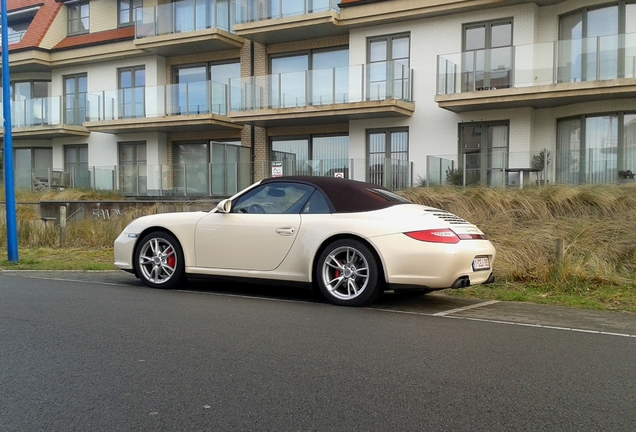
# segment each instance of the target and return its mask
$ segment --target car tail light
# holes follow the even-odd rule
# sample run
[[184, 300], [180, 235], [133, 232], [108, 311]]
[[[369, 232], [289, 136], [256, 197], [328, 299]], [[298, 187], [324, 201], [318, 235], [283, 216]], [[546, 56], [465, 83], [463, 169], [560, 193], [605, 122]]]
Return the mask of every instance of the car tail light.
[[485, 235], [483, 234], [458, 234], [458, 237], [462, 240], [485, 240], [487, 239]]
[[460, 238], [456, 233], [449, 229], [430, 229], [432, 230], [427, 230], [408, 232], [404, 234], [414, 239], [421, 241], [437, 243], [445, 243], [454, 244], [459, 242]]

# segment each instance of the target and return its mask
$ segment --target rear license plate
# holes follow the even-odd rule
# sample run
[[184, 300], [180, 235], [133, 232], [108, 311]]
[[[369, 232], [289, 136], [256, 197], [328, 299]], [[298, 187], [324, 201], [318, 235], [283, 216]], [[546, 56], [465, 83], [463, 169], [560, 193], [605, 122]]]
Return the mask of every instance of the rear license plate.
[[489, 258], [487, 257], [475, 257], [473, 261], [472, 266], [474, 271], [487, 270], [491, 269], [490, 268]]

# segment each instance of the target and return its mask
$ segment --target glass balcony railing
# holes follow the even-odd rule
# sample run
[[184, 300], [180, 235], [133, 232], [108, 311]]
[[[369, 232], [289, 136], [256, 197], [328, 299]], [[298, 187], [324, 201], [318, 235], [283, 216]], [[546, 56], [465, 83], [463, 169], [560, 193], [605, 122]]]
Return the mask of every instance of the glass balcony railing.
[[261, 109], [271, 109], [351, 103], [364, 101], [397, 100], [412, 101], [412, 70], [397, 61], [376, 63], [328, 69], [283, 73], [279, 74], [232, 79], [230, 85], [230, 111], [245, 111]]
[[236, 23], [246, 23], [265, 20], [269, 20], [314, 13], [325, 12], [331, 10], [339, 12], [338, 4], [341, 0], [267, 0], [257, 2], [253, 0], [236, 0]]
[[541, 186], [551, 184], [588, 185], [622, 183], [628, 181], [634, 182], [629, 173], [636, 173], [636, 146], [620, 148], [614, 147], [537, 152], [510, 152], [503, 150], [488, 152], [468, 153], [460, 156], [452, 155], [428, 156], [426, 163], [426, 184], [430, 186], [461, 186], [520, 187], [531, 185]]
[[202, 82], [185, 83], [162, 86], [140, 87], [89, 93], [86, 97], [86, 113], [87, 121], [105, 121], [136, 118], [174, 116], [205, 114], [227, 115], [228, 86], [223, 84], [211, 81]]
[[437, 94], [451, 94], [503, 88], [518, 88], [563, 83], [579, 82], [636, 77], [636, 33], [630, 33], [590, 38], [558, 41], [538, 44], [514, 46], [484, 50], [478, 50], [452, 54], [439, 55], [437, 61]]
[[368, 181], [395, 190], [404, 189], [413, 185], [413, 162], [388, 158], [321, 160], [291, 160], [255, 163], [249, 162], [252, 153], [246, 148], [240, 148], [241, 152], [236, 154], [236, 162], [150, 165], [144, 164], [109, 166], [74, 167], [64, 172], [47, 169], [15, 169], [16, 188], [41, 191], [50, 188], [60, 189], [73, 188], [114, 191], [127, 196], [208, 196], [223, 197], [230, 196], [250, 185], [254, 176], [263, 177], [301, 175], [348, 178]]
[[137, 39], [172, 34], [215, 28], [231, 32], [235, 22], [234, 11], [231, 0], [183, 0], [144, 9], [139, 12], [135, 25], [135, 34]]
[[[56, 97], [38, 98], [34, 99], [11, 101], [11, 115], [12, 127], [17, 128], [23, 127], [44, 126], [52, 126], [62, 124], [63, 122], [62, 98], [58, 96]], [[3, 109], [3, 105], [0, 101], [0, 120], [4, 123]]]

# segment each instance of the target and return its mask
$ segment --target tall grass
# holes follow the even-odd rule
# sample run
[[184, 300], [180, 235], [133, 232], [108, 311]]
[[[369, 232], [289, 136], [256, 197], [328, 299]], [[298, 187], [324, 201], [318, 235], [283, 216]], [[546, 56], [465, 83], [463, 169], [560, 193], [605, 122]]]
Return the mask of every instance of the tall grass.
[[[636, 283], [636, 185], [603, 185], [578, 187], [558, 186], [518, 189], [464, 188], [414, 188], [403, 191], [402, 195], [415, 202], [447, 210], [478, 225], [495, 245], [497, 252], [495, 275], [506, 280], [545, 283], [570, 283], [579, 281], [588, 283], [631, 284]], [[557, 262], [556, 246], [558, 239], [564, 239], [565, 251], [561, 262]]]
[[[578, 282], [606, 284], [636, 284], [636, 185], [605, 185], [589, 187], [548, 186], [518, 189], [466, 188], [441, 187], [437, 188], [414, 188], [405, 190], [400, 193], [414, 202], [444, 209], [480, 226], [498, 250], [494, 269], [496, 277], [501, 280], [536, 283], [565, 283], [571, 286]], [[139, 216], [161, 211], [159, 205], [149, 208], [131, 209], [111, 220], [84, 220], [69, 223], [64, 238], [64, 247], [77, 248], [111, 248], [115, 238], [130, 221]], [[19, 247], [60, 247], [60, 227], [50, 224], [43, 228], [37, 211], [28, 206], [17, 205]], [[69, 190], [69, 196], [62, 197], [56, 194], [54, 199], [115, 199], [113, 197]], [[563, 259], [557, 263], [555, 250], [557, 239], [562, 239], [565, 245]], [[6, 229], [3, 211], [0, 217], [0, 241], [6, 245]], [[47, 199], [45, 195], [39, 194], [40, 198]]]

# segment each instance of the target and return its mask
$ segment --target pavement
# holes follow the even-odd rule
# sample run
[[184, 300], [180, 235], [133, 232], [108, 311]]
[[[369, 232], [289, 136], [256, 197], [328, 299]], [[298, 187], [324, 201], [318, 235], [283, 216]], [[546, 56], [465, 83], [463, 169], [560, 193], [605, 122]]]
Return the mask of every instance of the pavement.
[[[426, 295], [410, 296], [396, 295], [389, 291], [379, 301], [367, 308], [394, 313], [433, 316], [442, 318], [481, 321], [510, 325], [541, 327], [565, 331], [575, 331], [636, 338], [636, 314], [624, 312], [590, 310], [515, 302], [510, 302], [452, 297], [437, 292]], [[251, 284], [205, 279], [195, 279], [187, 282], [179, 291], [197, 292], [210, 295], [231, 296], [272, 299], [300, 302], [325, 302], [316, 298], [307, 290], [291, 287], [272, 285]], [[120, 271], [20, 271], [4, 270], [0, 274], [9, 278], [15, 277], [86, 282], [109, 285], [146, 287], [131, 274]]]

